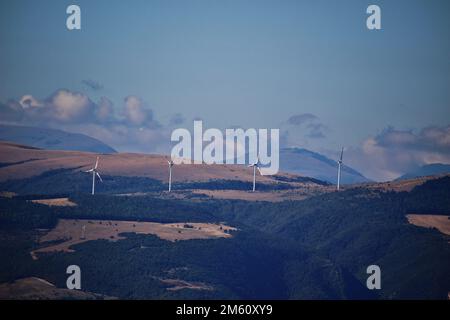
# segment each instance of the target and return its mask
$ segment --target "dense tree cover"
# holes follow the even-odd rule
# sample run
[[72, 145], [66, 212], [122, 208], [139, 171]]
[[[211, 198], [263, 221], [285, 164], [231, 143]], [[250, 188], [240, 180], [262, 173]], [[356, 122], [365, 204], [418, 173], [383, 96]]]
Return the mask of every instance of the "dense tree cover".
[[330, 183], [325, 181], [314, 178], [307, 177], [303, 176], [295, 176], [289, 177], [276, 175], [274, 176], [273, 176], [275, 180], [286, 182], [308, 183], [313, 183], [324, 186], [331, 185]]
[[[319, 298], [445, 298], [450, 287], [450, 253], [449, 238], [434, 230], [417, 227], [407, 223], [405, 213], [449, 213], [450, 178], [443, 178], [428, 182], [410, 192], [385, 192], [362, 189], [352, 189], [320, 195], [301, 201], [288, 201], [280, 203], [221, 200], [192, 200], [162, 199], [152, 196], [70, 195], [79, 206], [56, 209], [59, 217], [141, 220], [166, 222], [195, 221], [223, 221], [239, 228], [232, 239], [196, 240], [169, 242], [153, 236], [128, 234], [126, 239], [113, 243], [105, 240], [88, 242], [75, 246], [76, 253], [51, 253], [43, 255], [38, 261], [32, 261], [28, 253], [35, 244], [31, 231], [1, 231], [2, 238], [0, 252], [2, 262], [0, 270], [0, 279], [5, 282], [24, 275], [41, 276], [63, 287], [66, 279], [65, 267], [70, 264], [79, 264], [83, 270], [84, 288], [99, 293], [127, 298]], [[29, 203], [24, 197], [13, 199], [2, 199], [0, 203], [2, 222], [13, 218], [4, 212], [18, 212], [17, 221], [24, 221], [28, 211], [54, 217], [54, 209]], [[160, 278], [173, 278], [206, 283], [216, 290], [190, 290], [170, 291]], [[382, 272], [382, 290], [375, 292], [365, 289], [366, 267], [372, 264], [380, 265]]]
[[[450, 194], [450, 180], [446, 178], [427, 183], [414, 189], [412, 193], [379, 192], [357, 189], [322, 195], [298, 202], [288, 202], [262, 205], [255, 203], [230, 203], [216, 206], [224, 209], [223, 214], [228, 216], [229, 220], [256, 226], [261, 230], [283, 237], [289, 237], [308, 247], [314, 248], [319, 256], [327, 257], [356, 276], [363, 282], [366, 277], [365, 269], [368, 265], [377, 264], [382, 268], [384, 289], [379, 294], [386, 298], [445, 298], [450, 287], [450, 278], [448, 272], [450, 265], [450, 249], [448, 245], [449, 237], [433, 230], [429, 230], [408, 224], [404, 215], [411, 213], [450, 213], [449, 199], [443, 195]], [[427, 195], [418, 201], [416, 196], [422, 193]]]
[[406, 204], [409, 213], [432, 214], [450, 214], [450, 175], [442, 178], [428, 181], [412, 190], [411, 192], [406, 194], [407, 203]]
[[4, 198], [0, 197], [0, 229], [8, 228], [6, 229], [17, 228], [21, 229], [44, 228], [51, 228], [57, 223], [57, 214], [55, 208], [50, 208], [44, 205], [34, 203], [18, 198]]
[[203, 206], [200, 206], [193, 202], [183, 200], [167, 199], [162, 199], [150, 196], [132, 196], [90, 195], [81, 194], [70, 197], [70, 199], [79, 205], [75, 207], [60, 208], [60, 217], [77, 218], [96, 218], [100, 219], [149, 221], [162, 222], [166, 223], [171, 222], [190, 221], [195, 222], [215, 222], [219, 219]]
[[7, 282], [22, 278], [34, 276], [38, 270], [35, 267], [34, 263], [29, 252], [36, 247], [35, 239], [36, 241], [37, 232], [29, 229], [9, 228], [2, 227], [0, 230], [0, 283]]
[[[194, 240], [173, 242], [162, 240], [154, 236], [146, 235], [126, 234], [127, 239], [113, 243], [105, 240], [93, 241], [73, 246], [75, 253], [56, 253], [41, 254], [39, 260], [33, 260], [25, 252], [33, 247], [31, 240], [24, 244], [11, 241], [5, 246], [9, 248], [16, 246], [20, 253], [12, 256], [9, 264], [0, 266], [0, 282], [31, 275], [46, 279], [63, 288], [67, 277], [65, 269], [68, 265], [75, 264], [81, 266], [83, 290], [124, 298], [181, 299], [261, 299], [316, 298], [331, 299], [363, 297], [368, 298], [373, 297], [354, 276], [325, 259], [318, 259], [316, 255], [305, 250], [291, 242], [264, 234], [256, 230], [246, 229], [239, 232], [231, 239]], [[214, 289], [212, 290], [193, 290], [185, 289], [177, 291], [166, 290], [171, 287], [160, 279], [180, 279], [194, 283], [201, 283]]]
[[[248, 191], [252, 189], [253, 182], [249, 182], [236, 180], [211, 180], [204, 182], [199, 182], [177, 183], [173, 185], [173, 190], [205, 189], [208, 190], [239, 190]], [[278, 183], [274, 184], [262, 183], [258, 182], [257, 187], [258, 191], [267, 191], [286, 190], [293, 189], [293, 186], [287, 183], [283, 182]]]
[[[29, 178], [10, 180], [0, 183], [0, 190], [6, 190], [16, 192], [22, 195], [38, 194], [42, 195], [49, 194], [76, 194], [81, 193], [90, 194], [92, 185], [92, 175], [84, 172], [78, 171], [76, 167], [72, 169], [58, 169], [45, 172], [40, 175]], [[167, 187], [158, 180], [141, 177], [121, 177], [102, 175], [103, 183], [97, 179], [96, 186], [96, 193], [118, 193], [141, 192], [146, 192], [161, 191]]]

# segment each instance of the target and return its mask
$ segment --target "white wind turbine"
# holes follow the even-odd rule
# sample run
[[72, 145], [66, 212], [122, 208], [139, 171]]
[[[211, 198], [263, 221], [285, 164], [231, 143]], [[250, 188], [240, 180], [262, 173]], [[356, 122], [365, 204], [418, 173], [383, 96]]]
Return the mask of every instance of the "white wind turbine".
[[248, 166], [249, 167], [253, 167], [253, 186], [252, 191], [255, 192], [256, 182], [256, 168], [261, 174], [260, 165], [259, 155], [256, 162]]
[[338, 166], [337, 183], [337, 191], [341, 190], [340, 189], [341, 170], [341, 167], [343, 163], [343, 155], [344, 149], [342, 146], [340, 157], [338, 161]]
[[88, 173], [92, 172], [92, 195], [96, 194], [95, 193], [95, 177], [97, 176], [100, 180], [102, 183], [103, 181], [97, 169], [99, 160], [99, 157], [97, 157], [94, 167], [91, 169], [86, 171], [84, 171]]
[[168, 190], [170, 192], [171, 192], [172, 178], [172, 167], [174, 166], [174, 162], [172, 160], [168, 160], [169, 172]]

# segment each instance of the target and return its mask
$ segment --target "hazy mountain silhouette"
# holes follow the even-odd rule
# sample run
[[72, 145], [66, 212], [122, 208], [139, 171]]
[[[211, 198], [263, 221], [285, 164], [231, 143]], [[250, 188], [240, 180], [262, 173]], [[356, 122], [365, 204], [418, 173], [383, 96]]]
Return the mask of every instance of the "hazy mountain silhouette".
[[450, 165], [446, 164], [436, 163], [432, 164], [430, 164], [421, 166], [414, 170], [403, 175], [396, 179], [397, 180], [401, 180], [410, 179], [423, 176], [429, 176], [434, 175], [445, 174], [450, 173]]
[[[302, 175], [333, 183], [337, 183], [337, 162], [318, 153], [301, 148], [284, 148], [280, 150], [280, 170], [284, 172], [293, 173]], [[357, 171], [345, 165], [345, 153], [344, 156], [344, 165], [342, 169], [341, 183], [345, 184], [360, 183], [370, 181], [370, 180]]]
[[10, 141], [34, 147], [51, 150], [65, 150], [82, 151], [102, 153], [116, 153], [116, 150], [104, 143], [92, 137], [82, 134], [65, 132], [65, 131], [53, 129], [22, 126], [0, 125], [0, 140]]

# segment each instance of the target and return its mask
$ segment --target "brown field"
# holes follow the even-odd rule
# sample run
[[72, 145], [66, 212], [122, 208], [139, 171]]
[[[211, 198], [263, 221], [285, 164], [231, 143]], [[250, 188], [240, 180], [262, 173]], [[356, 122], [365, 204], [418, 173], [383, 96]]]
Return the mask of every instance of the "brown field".
[[[148, 177], [162, 181], [167, 181], [168, 176], [167, 157], [160, 155], [154, 155], [131, 153], [101, 154], [86, 152], [36, 149], [0, 140], [0, 163], [11, 164], [0, 168], [0, 181], [5, 181], [9, 179], [19, 179], [31, 177], [41, 174], [47, 171], [64, 168], [82, 171], [90, 169], [94, 163], [97, 156], [100, 156], [99, 169], [102, 175], [133, 176]], [[207, 181], [213, 179], [252, 181], [253, 177], [253, 170], [243, 165], [231, 165], [181, 164], [173, 167], [173, 181]], [[272, 176], [259, 176], [257, 180], [265, 182], [276, 182]], [[287, 177], [295, 175], [285, 174], [279, 174]]]
[[[2, 141], [0, 141], [0, 163], [10, 164], [0, 168], [0, 182], [10, 179], [19, 179], [32, 177], [56, 169], [72, 169], [76, 171], [84, 171], [91, 168], [98, 154], [93, 153], [74, 151], [44, 150]], [[127, 153], [118, 153], [114, 154], [100, 154], [99, 169], [102, 175], [110, 175], [134, 177], [147, 177], [167, 182], [168, 176], [167, 157], [160, 155], [154, 155]], [[253, 170], [243, 165], [230, 165], [182, 164], [173, 166], [173, 182], [206, 182], [212, 180], [236, 180], [248, 182], [250, 190], [253, 177]], [[300, 200], [315, 194], [332, 191], [335, 187], [325, 187], [309, 182], [304, 183], [291, 182], [292, 190], [260, 192], [253, 193], [229, 190], [222, 191], [190, 190], [195, 193], [221, 199], [261, 200], [271, 201]], [[33, 201], [51, 206], [74, 205], [63, 199], [47, 200], [49, 199]], [[257, 183], [272, 184], [280, 183], [274, 176], [265, 176], [257, 175]], [[170, 194], [162, 194], [163, 197], [174, 198], [182, 198], [186, 197], [181, 193], [175, 191]], [[288, 178], [298, 177], [298, 175], [279, 173], [278, 176]]]
[[[73, 252], [71, 246], [88, 241], [97, 240], [103, 240], [115, 241], [126, 238], [120, 233], [127, 233], [131, 232], [139, 234], [150, 234], [155, 235], [162, 239], [174, 242], [175, 241], [197, 239], [228, 238], [232, 236], [229, 232], [237, 229], [222, 224], [200, 223], [190, 223], [184, 222], [167, 224], [148, 222], [124, 221], [90, 220], [60, 219], [56, 227], [40, 237], [39, 243], [44, 246], [31, 252], [32, 259], [37, 259], [39, 253], [56, 251]], [[47, 242], [61, 241], [56, 244], [45, 245]], [[85, 226], [84, 239], [83, 237], [83, 226]], [[191, 227], [185, 227], [186, 224]]]
[[54, 198], [52, 199], [43, 199], [31, 200], [31, 202], [36, 203], [43, 204], [49, 206], [76, 206], [77, 204], [71, 201], [67, 198]]
[[407, 215], [408, 222], [412, 224], [420, 227], [429, 228], [435, 228], [445, 235], [450, 235], [450, 216], [442, 215], [431, 215], [411, 214]]

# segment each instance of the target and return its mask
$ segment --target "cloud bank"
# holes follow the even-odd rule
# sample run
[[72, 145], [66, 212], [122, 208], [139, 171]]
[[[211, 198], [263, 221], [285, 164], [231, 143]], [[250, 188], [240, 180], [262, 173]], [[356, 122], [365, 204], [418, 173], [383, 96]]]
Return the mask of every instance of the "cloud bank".
[[319, 139], [323, 139], [327, 137], [328, 127], [322, 123], [316, 115], [309, 113], [304, 113], [300, 114], [296, 114], [289, 117], [286, 121], [281, 124], [281, 135], [280, 137], [282, 146], [287, 147], [300, 147], [307, 148], [310, 146], [315, 144]]
[[156, 120], [153, 110], [141, 98], [132, 95], [125, 97], [121, 106], [115, 108], [112, 102], [106, 97], [102, 97], [95, 103], [85, 94], [64, 89], [60, 89], [42, 100], [30, 95], [24, 95], [20, 100], [10, 100], [5, 103], [0, 103], [0, 118], [2, 123], [54, 128], [76, 133], [83, 133], [103, 141], [119, 151], [138, 152], [168, 152], [169, 148], [171, 126], [181, 122], [182, 115], [174, 115], [171, 119], [169, 124], [165, 125]]
[[399, 130], [392, 127], [385, 128], [380, 134], [368, 138], [358, 147], [348, 149], [347, 154], [348, 163], [358, 169], [362, 170], [369, 177], [378, 180], [389, 180], [394, 179], [405, 173], [413, 170], [420, 166], [435, 163], [450, 163], [450, 125], [442, 127], [436, 126], [431, 126], [418, 130]]
[[[120, 152], [170, 153], [170, 136], [173, 129], [182, 126], [186, 123], [185, 117], [180, 113], [173, 114], [165, 124], [158, 121], [152, 108], [139, 97], [132, 95], [126, 96], [120, 105], [116, 106], [105, 96], [94, 102], [85, 94], [64, 89], [59, 89], [45, 99], [39, 99], [30, 95], [25, 95], [20, 99], [0, 102], [0, 123], [53, 128], [76, 133], [83, 133], [104, 142]], [[344, 157], [345, 163], [363, 173], [369, 178], [380, 181], [391, 180], [422, 165], [434, 163], [450, 163], [450, 126], [431, 126], [417, 130], [404, 130], [388, 127], [375, 136], [370, 136], [357, 146], [347, 146]], [[315, 115], [310, 113], [294, 114], [280, 125], [280, 139], [281, 147], [302, 147], [333, 156], [337, 153], [320, 145], [326, 145], [329, 128]]]

